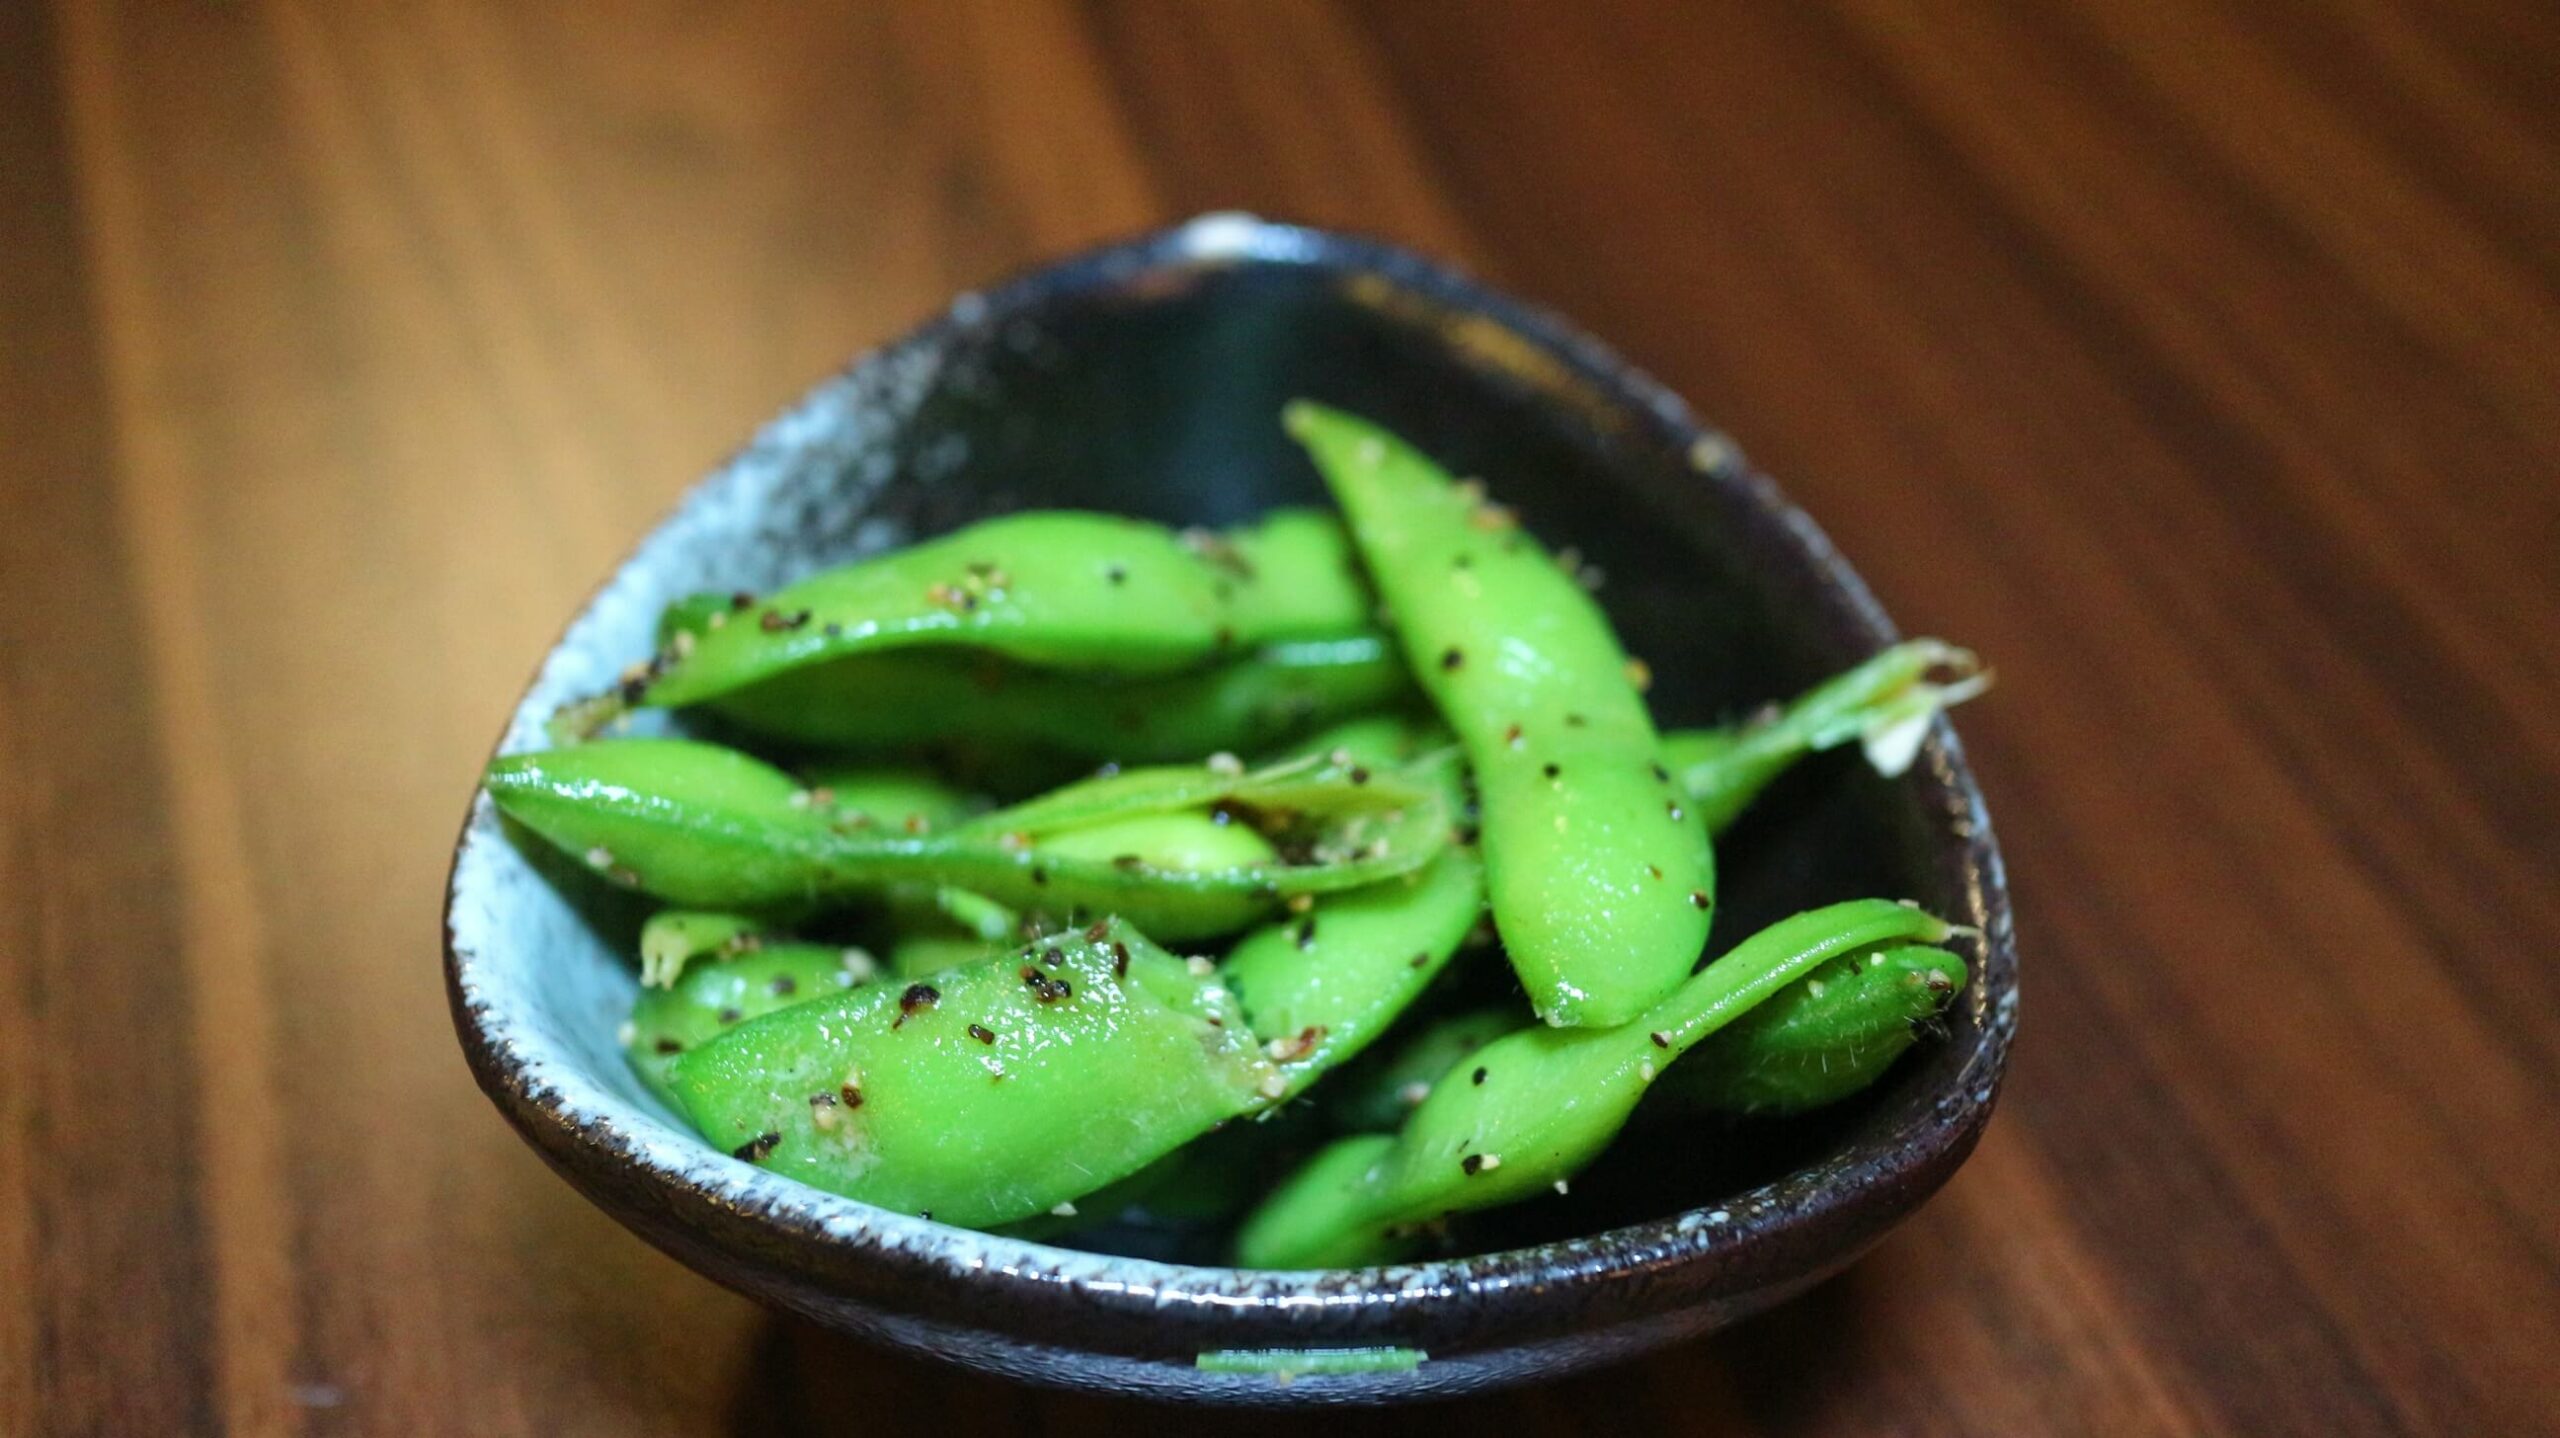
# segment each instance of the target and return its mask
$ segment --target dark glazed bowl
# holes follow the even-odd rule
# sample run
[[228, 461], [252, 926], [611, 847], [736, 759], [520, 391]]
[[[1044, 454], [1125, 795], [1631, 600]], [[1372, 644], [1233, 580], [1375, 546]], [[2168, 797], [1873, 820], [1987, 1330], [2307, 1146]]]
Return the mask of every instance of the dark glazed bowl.
[[[632, 994], [631, 907], [509, 841], [485, 795], [474, 801], [449, 879], [446, 956], [452, 1013], [469, 1063], [489, 1097], [556, 1171], [635, 1232], [716, 1281], [830, 1327], [981, 1370], [1047, 1384], [1211, 1402], [1389, 1402], [1553, 1377], [1707, 1331], [1796, 1294], [1855, 1259], [1950, 1177], [1987, 1122], [2015, 1024], [2015, 957], [1999, 854], [1954, 734], [1941, 722], [1911, 775], [1888, 784], [1844, 759], [1815, 764], [1780, 787], [1729, 844], [1719, 945], [1782, 911], [1843, 897], [1902, 896], [1981, 929], [1972, 982], [1947, 1026], [1859, 1101], [1792, 1127], [1668, 1145], [1593, 1174], [1569, 1202], [1493, 1235], [1510, 1250], [1383, 1270], [1271, 1273], [1103, 1256], [947, 1227], [821, 1193], [712, 1151], [637, 1086], [614, 1043]], [[1374, 416], [1495, 489], [1551, 546], [1573, 546], [1607, 566], [1604, 603], [1657, 676], [1654, 697], [1665, 724], [1704, 723], [1843, 667], [1896, 637], [1870, 593], [1811, 523], [1673, 396], [1559, 321], [1407, 254], [1364, 241], [1235, 216], [1212, 216], [957, 299], [943, 316], [814, 389], [687, 497], [576, 616], [513, 715], [500, 750], [540, 746], [542, 720], [646, 653], [660, 606], [698, 588], [758, 588], [1007, 508], [1083, 505], [1190, 523], [1233, 523], [1277, 503], [1321, 501], [1321, 487], [1276, 423], [1284, 399], [1312, 395]], [[1427, 1351], [1416, 1370], [1296, 1380], [1197, 1371], [1203, 1350], [1376, 1346]]]

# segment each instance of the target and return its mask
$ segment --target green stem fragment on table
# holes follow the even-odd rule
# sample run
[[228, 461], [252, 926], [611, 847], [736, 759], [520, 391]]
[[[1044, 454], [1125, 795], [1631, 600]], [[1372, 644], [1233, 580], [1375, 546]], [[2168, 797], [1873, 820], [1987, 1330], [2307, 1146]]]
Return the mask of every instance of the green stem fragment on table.
[[773, 1012], [679, 1057], [668, 1077], [685, 1111], [708, 1140], [738, 1157], [837, 1194], [958, 1225], [984, 1227], [1048, 1213], [1144, 1167], [1220, 1123], [1267, 1107], [1281, 1085], [1225, 989], [1115, 919], [903, 986], [886, 984]]
[[1305, 1376], [1337, 1376], [1391, 1372], [1413, 1372], [1430, 1357], [1422, 1350], [1397, 1347], [1366, 1347], [1337, 1349], [1212, 1350], [1198, 1354], [1194, 1366], [1202, 1372], [1270, 1375], [1283, 1382]]

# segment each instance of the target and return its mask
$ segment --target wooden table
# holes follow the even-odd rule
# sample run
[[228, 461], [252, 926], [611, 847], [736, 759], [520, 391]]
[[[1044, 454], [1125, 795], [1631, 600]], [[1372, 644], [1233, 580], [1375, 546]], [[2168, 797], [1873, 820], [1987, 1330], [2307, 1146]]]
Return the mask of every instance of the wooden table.
[[1052, 3], [390, 6], [61, 2], [0, 12], [0, 1432], [471, 1434], [1123, 1430], [1164, 1416], [953, 1377], [764, 1314], [644, 1248], [546, 1173], [472, 1088], [448, 1031], [434, 937], [447, 845], [494, 727], [564, 614], [684, 485], [811, 378], [968, 288], [1057, 252], [1204, 209], [1241, 208], [1376, 231], [1462, 262], [1604, 334], [1727, 426], [1822, 520], [1909, 628], [1961, 637], [1997, 659], [2002, 690], [1962, 718], [2012, 857], [2028, 971], [2025, 1030], [2001, 1116], [1969, 1169], [1868, 1263], [1789, 1309], [1646, 1363], [1439, 1414], [1500, 1432], [1889, 1433], [2526, 1433], [2560, 1426], [2560, 55], [2552, 15], [2488, 0], [2145, 0], [2139, 4]]

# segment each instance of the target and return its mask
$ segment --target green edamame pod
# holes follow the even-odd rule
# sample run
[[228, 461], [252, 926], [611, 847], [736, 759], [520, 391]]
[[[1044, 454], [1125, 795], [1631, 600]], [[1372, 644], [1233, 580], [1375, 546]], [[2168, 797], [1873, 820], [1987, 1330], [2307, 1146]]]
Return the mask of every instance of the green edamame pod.
[[[1397, 879], [1304, 902], [1294, 913], [1245, 935], [1230, 952], [1222, 971], [1266, 1050], [1287, 1078], [1286, 1096], [1294, 1096], [1374, 1042], [1437, 976], [1484, 912], [1484, 869], [1472, 847], [1453, 838], [1424, 868]], [[1414, 767], [1436, 775], [1445, 807], [1453, 813], [1460, 807], [1460, 766], [1454, 753]]]
[[1858, 740], [1872, 765], [1888, 778], [1907, 769], [1935, 714], [1984, 692], [1991, 680], [1972, 653], [1939, 640], [1920, 639], [1898, 644], [1814, 688], [1766, 719], [1727, 728], [1675, 732], [1664, 737], [1665, 761], [1714, 833], [1726, 828], [1756, 796], [1802, 756]]
[[1604, 1027], [1629, 1021], [1680, 984], [1704, 948], [1714, 868], [1703, 821], [1662, 763], [1661, 745], [1625, 655], [1598, 604], [1501, 510], [1453, 481], [1431, 460], [1378, 426], [1301, 401], [1285, 410], [1285, 425], [1310, 453], [1347, 517], [1356, 544], [1394, 619], [1409, 665], [1464, 749], [1477, 781], [1491, 912], [1534, 1009], [1552, 1025]]
[[1964, 961], [1943, 948], [1905, 947], [1836, 959], [1802, 978], [1697, 1047], [1661, 1082], [1661, 1097], [1681, 1104], [1735, 1113], [1794, 1114], [1837, 1102], [1865, 1089], [1916, 1042], [1918, 1027], [1937, 1015], [1967, 981]]
[[[999, 903], [1047, 913], [1119, 913], [1173, 938], [1203, 937], [1244, 927], [1281, 897], [1355, 887], [1407, 872], [1427, 861], [1446, 839], [1445, 809], [1434, 790], [1396, 774], [1309, 760], [1248, 772], [1239, 765], [1138, 770], [1093, 779], [945, 830], [908, 833], [839, 820], [791, 777], [734, 751], [687, 740], [620, 739], [502, 757], [489, 768], [486, 785], [503, 812], [617, 883], [692, 907], [752, 910], [910, 884], [964, 889]], [[1207, 869], [1166, 868], [1117, 845], [1107, 858], [1080, 852], [1071, 831], [1174, 814], [1194, 810], [1200, 824], [1259, 825], [1272, 857]]]
[[1120, 677], [1033, 667], [987, 655], [920, 649], [867, 654], [794, 668], [708, 701], [707, 708], [753, 735], [794, 745], [873, 750], [944, 743], [1014, 747], [1086, 763], [1149, 763], [1190, 759], [1220, 751], [1244, 753], [1280, 743], [1312, 725], [1395, 701], [1411, 689], [1401, 656], [1387, 638], [1372, 632], [1269, 643], [1238, 659], [1172, 674]]
[[916, 978], [985, 959], [996, 953], [1007, 951], [1004, 945], [961, 932], [946, 930], [930, 930], [900, 933], [889, 946], [888, 961], [892, 972], [900, 978]]
[[1255, 644], [1265, 639], [1345, 635], [1369, 628], [1376, 604], [1341, 521], [1328, 511], [1286, 507], [1269, 512], [1252, 524], [1222, 533], [1185, 531], [1183, 540], [1209, 560], [1238, 573], [1242, 580], [1233, 597], [1239, 634]]
[[680, 1057], [668, 1076], [685, 1110], [709, 1141], [739, 1157], [847, 1197], [960, 1225], [981, 1227], [1043, 1214], [1137, 1170], [1221, 1122], [1266, 1106], [1279, 1083], [1225, 990], [1116, 919], [900, 988], [887, 984], [770, 1013]]
[[1840, 957], [1888, 946], [1941, 942], [1957, 931], [1916, 908], [1873, 899], [1834, 905], [1780, 921], [1736, 946], [1630, 1024], [1612, 1029], [1532, 1027], [1496, 1040], [1460, 1062], [1465, 1079], [1440, 1082], [1391, 1140], [1369, 1135], [1342, 1141], [1277, 1190], [1238, 1232], [1239, 1263], [1272, 1268], [1350, 1266], [1388, 1261], [1410, 1249], [1421, 1226], [1453, 1213], [1508, 1203], [1540, 1194], [1579, 1171], [1613, 1139], [1639, 1100], [1672, 1061], [1800, 976]]
[[780, 941], [738, 951], [719, 962], [689, 966], [663, 988], [645, 989], [634, 1003], [624, 1045], [631, 1064], [645, 1085], [672, 1105], [677, 1102], [666, 1082], [666, 1070], [687, 1050], [718, 1037], [740, 1023], [793, 1004], [841, 993], [870, 981], [877, 969], [859, 949]]
[[965, 645], [1026, 662], [1134, 673], [1164, 673], [1274, 640], [1347, 634], [1365, 627], [1369, 606], [1338, 536], [1317, 516], [1275, 515], [1268, 534], [1187, 539], [1152, 523], [1101, 514], [1052, 510], [1004, 516], [805, 579], [717, 619], [693, 601], [670, 631], [670, 645], [622, 687], [625, 703], [676, 706], [702, 702], [793, 668], [850, 655], [923, 645]]
[[1338, 1131], [1392, 1133], [1460, 1061], [1493, 1040], [1524, 1027], [1527, 1019], [1516, 1007], [1502, 1006], [1458, 1013], [1434, 1022], [1400, 1045], [1376, 1051], [1348, 1069], [1317, 1095], [1328, 1119]]
[[1073, 1212], [1056, 1211], [1006, 1226], [1005, 1233], [1044, 1242], [1103, 1224], [1122, 1223], [1155, 1228], [1226, 1223], [1245, 1211], [1286, 1171], [1290, 1157], [1310, 1139], [1313, 1115], [1305, 1106], [1276, 1104], [1246, 1120], [1225, 1124], [1138, 1171], [1073, 1201]]

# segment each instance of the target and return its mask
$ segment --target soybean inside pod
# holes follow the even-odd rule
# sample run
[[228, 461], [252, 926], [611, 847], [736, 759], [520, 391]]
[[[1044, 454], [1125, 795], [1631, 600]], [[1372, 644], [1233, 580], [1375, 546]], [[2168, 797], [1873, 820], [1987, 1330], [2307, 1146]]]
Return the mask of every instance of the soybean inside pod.
[[1093, 778], [947, 829], [897, 830], [842, 820], [822, 796], [779, 769], [723, 746], [678, 739], [620, 739], [501, 757], [489, 769], [485, 784], [501, 811], [613, 882], [690, 908], [768, 910], [921, 884], [961, 890], [1018, 910], [1060, 916], [1116, 913], [1169, 940], [1203, 937], [1242, 929], [1284, 898], [1360, 887], [1427, 864], [1447, 840], [1448, 815], [1437, 787], [1403, 773], [1317, 755], [1249, 771], [1237, 762], [1144, 768]]

